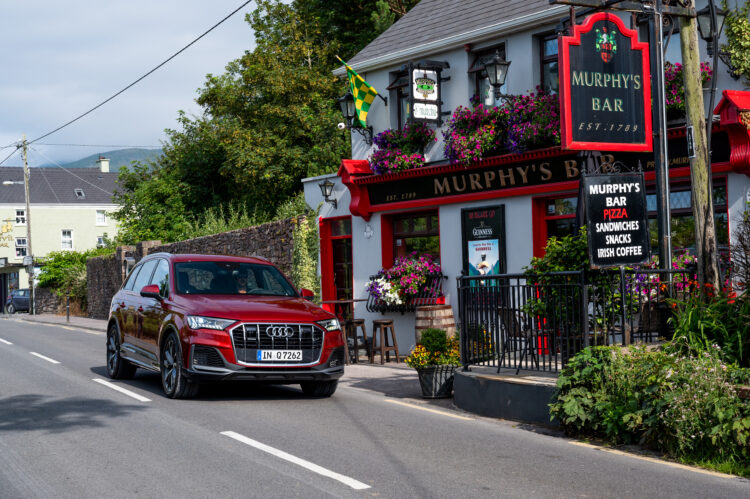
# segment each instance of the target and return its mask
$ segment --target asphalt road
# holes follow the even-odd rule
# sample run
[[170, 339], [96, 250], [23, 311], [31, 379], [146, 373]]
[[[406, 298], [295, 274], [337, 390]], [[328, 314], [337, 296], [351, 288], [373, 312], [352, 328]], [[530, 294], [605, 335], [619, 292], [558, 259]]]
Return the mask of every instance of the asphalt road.
[[750, 481], [584, 445], [555, 435], [406, 398], [393, 398], [347, 379], [331, 399], [307, 399], [296, 386], [217, 385], [203, 390], [197, 400], [167, 400], [162, 394], [158, 375], [140, 372], [134, 380], [110, 382], [106, 376], [104, 334], [73, 328], [0, 319], [0, 498], [56, 497], [352, 497], [356, 496], [421, 497], [750, 497]]

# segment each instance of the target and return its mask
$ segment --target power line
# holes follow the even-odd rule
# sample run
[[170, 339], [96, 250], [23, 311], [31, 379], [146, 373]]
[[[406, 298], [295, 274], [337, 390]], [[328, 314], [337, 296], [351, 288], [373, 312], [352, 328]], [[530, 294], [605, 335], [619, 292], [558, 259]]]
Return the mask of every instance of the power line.
[[64, 124], [49, 132], [28, 142], [29, 145], [49, 136], [59, 131], [86, 116], [100, 107], [112, 100], [132, 87], [150, 75], [183, 52], [217, 27], [223, 23], [252, 1], [248, 0], [217, 23], [188, 44], [152, 69], [142, 76], [113, 95], [82, 114]]
[[83, 182], [88, 184], [95, 188], [100, 190], [111, 196], [114, 194], [100, 187], [95, 184], [88, 181], [80, 176], [65, 168], [61, 165], [55, 161], [51, 159], [45, 155], [40, 151], [34, 148], [29, 148], [38, 153], [49, 161], [53, 163], [58, 167], [64, 171], [77, 178]]
[[155, 149], [160, 148], [163, 146], [147, 145], [123, 145], [101, 144], [66, 144], [44, 143], [37, 143], [37, 145], [44, 146], [59, 146], [82, 147], [95, 147], [99, 148], [104, 147], [109, 147], [132, 148], [138, 148]]
[[18, 147], [15, 147], [17, 148], [13, 151], [6, 157], [1, 161], [0, 160], [0, 165], [2, 165], [6, 161], [18, 151]]

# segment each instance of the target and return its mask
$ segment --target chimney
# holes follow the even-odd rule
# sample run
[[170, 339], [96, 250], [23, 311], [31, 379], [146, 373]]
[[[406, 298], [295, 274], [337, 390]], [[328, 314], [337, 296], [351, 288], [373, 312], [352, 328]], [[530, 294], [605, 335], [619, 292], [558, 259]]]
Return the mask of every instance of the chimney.
[[98, 164], [100, 171], [104, 173], [108, 173], [110, 170], [109, 165], [110, 159], [100, 155], [98, 160], [95, 162]]

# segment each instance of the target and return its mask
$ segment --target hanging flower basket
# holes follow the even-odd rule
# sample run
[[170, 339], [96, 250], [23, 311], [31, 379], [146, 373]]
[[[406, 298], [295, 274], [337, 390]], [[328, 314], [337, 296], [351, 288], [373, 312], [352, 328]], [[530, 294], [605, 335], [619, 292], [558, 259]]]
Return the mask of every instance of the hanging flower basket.
[[428, 366], [423, 368], [417, 369], [423, 397], [426, 398], [448, 398], [452, 396], [453, 384], [455, 371], [457, 366], [453, 365], [439, 365], [435, 366]]

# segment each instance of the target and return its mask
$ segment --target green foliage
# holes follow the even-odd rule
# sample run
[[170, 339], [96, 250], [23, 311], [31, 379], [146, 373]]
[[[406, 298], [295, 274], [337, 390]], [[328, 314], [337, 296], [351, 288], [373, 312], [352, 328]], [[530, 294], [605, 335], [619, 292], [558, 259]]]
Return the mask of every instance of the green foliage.
[[189, 226], [187, 232], [181, 235], [180, 239], [187, 239], [225, 232], [259, 225], [267, 221], [268, 217], [263, 213], [249, 213], [243, 209], [240, 205], [230, 204], [225, 210], [224, 205], [220, 205], [216, 208], [209, 208], [199, 216], [196, 220], [188, 222]]
[[386, 30], [397, 20], [404, 15], [414, 6], [420, 1], [418, 0], [378, 0], [375, 2], [375, 10], [370, 16], [373, 24], [374, 34], [380, 34]]
[[691, 292], [685, 300], [672, 300], [673, 316], [670, 320], [675, 328], [671, 349], [683, 355], [699, 355], [713, 350], [725, 362], [750, 368], [750, 299], [744, 295], [738, 298], [732, 293], [728, 295], [724, 293], [714, 296]]
[[545, 249], [545, 253], [543, 257], [532, 257], [530, 266], [523, 269], [528, 273], [540, 274], [550, 272], [555, 272], [580, 270], [588, 265], [588, 244], [586, 227], [582, 226], [577, 234], [573, 235], [567, 235], [561, 238], [553, 236], [548, 239]]
[[642, 347], [631, 347], [627, 352], [614, 347], [594, 347], [582, 351], [568, 363], [558, 379], [558, 391], [550, 406], [552, 415], [558, 418], [567, 433], [602, 437], [613, 443], [638, 443], [686, 462], [706, 464], [739, 474], [750, 475], [750, 404], [738, 397], [732, 381], [739, 376], [733, 373], [735, 369], [726, 366], [717, 355], [709, 351], [697, 357], [682, 357], [662, 351], [649, 351]]
[[721, 5], [726, 12], [723, 33], [728, 43], [721, 45], [722, 60], [733, 69], [729, 73], [736, 78], [743, 77], [747, 85], [750, 84], [750, 20], [747, 18], [750, 13], [750, 0], [746, 0], [741, 7], [737, 5], [730, 7], [728, 0], [723, 0]]
[[293, 233], [292, 272], [291, 277], [296, 286], [314, 291], [316, 297], [320, 297], [320, 284], [317, 271], [318, 253], [318, 246], [317, 217], [315, 213], [312, 213], [307, 216], [297, 218], [297, 225]]
[[460, 348], [457, 336], [448, 339], [445, 330], [434, 328], [428, 328], [422, 332], [421, 339], [409, 356], [404, 359], [406, 365], [415, 369], [420, 369], [426, 367], [440, 365], [460, 365]]
[[85, 252], [67, 251], [51, 252], [43, 260], [38, 279], [39, 286], [52, 289], [58, 296], [63, 297], [70, 295], [72, 301], [78, 302], [82, 309], [86, 311], [87, 299], [87, 285], [86, 260], [90, 257], [94, 257], [112, 253], [112, 248], [91, 249]]

